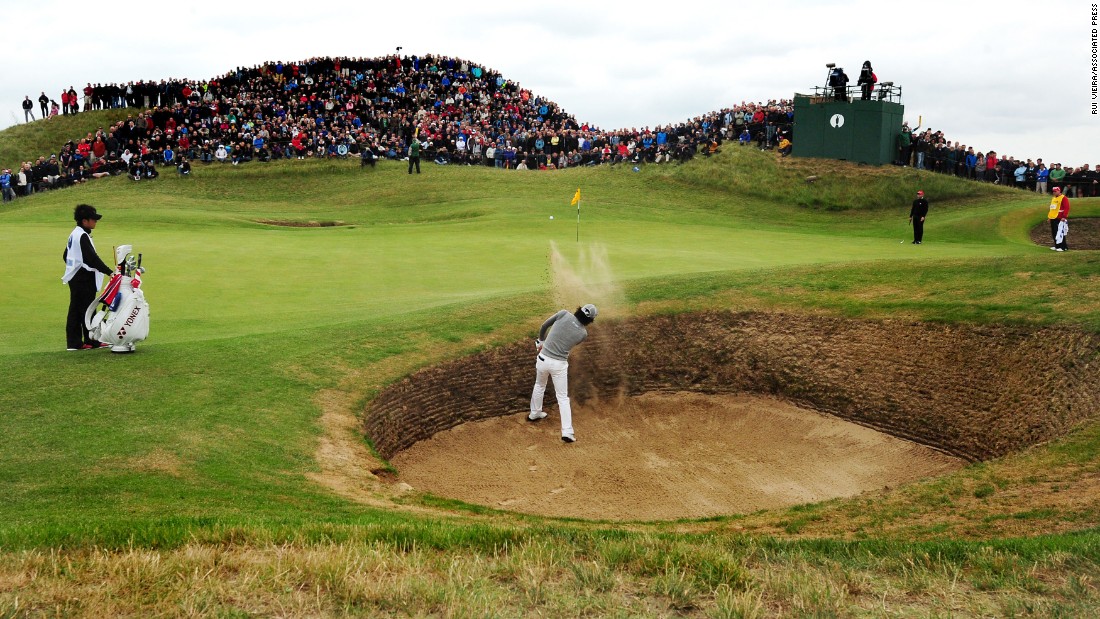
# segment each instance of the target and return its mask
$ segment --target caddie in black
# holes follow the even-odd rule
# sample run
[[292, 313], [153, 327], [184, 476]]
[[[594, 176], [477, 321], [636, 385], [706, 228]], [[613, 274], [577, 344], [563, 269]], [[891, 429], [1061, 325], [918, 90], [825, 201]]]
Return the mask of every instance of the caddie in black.
[[67, 350], [72, 351], [107, 347], [107, 344], [91, 340], [85, 321], [85, 317], [88, 307], [95, 301], [97, 293], [103, 282], [104, 275], [111, 275], [114, 271], [102, 261], [96, 252], [91, 235], [102, 215], [98, 213], [94, 207], [86, 204], [78, 204], [74, 211], [75, 227], [69, 236], [63, 256], [66, 266], [62, 281], [70, 286], [70, 302], [66, 324]]

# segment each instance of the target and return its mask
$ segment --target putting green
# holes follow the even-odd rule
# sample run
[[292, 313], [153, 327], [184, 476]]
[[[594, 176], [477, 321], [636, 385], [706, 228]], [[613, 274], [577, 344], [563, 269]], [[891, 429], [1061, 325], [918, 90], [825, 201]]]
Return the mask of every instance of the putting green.
[[[929, 242], [918, 248], [894, 239], [757, 229], [751, 222], [723, 222], [711, 225], [645, 220], [636, 221], [594, 208], [585, 214], [578, 244], [576, 220], [546, 219], [515, 204], [492, 215], [456, 222], [300, 228], [212, 221], [205, 226], [131, 222], [127, 212], [109, 213], [94, 236], [101, 256], [109, 256], [111, 245], [128, 243], [144, 255], [146, 293], [151, 305], [151, 341], [163, 343], [239, 336], [359, 320], [367, 316], [386, 316], [473, 300], [498, 298], [547, 288], [548, 260], [552, 245], [570, 260], [582, 260], [586, 252], [600, 251], [605, 255], [610, 272], [599, 275], [619, 282], [670, 275], [871, 260], [900, 260], [998, 256], [1018, 251], [1003, 245]], [[0, 239], [10, 256], [0, 267], [0, 273], [9, 283], [9, 306], [40, 308], [24, 315], [6, 351], [55, 351], [67, 303], [67, 290], [60, 282], [61, 252], [68, 225], [63, 221], [51, 226], [38, 223], [5, 225]]]

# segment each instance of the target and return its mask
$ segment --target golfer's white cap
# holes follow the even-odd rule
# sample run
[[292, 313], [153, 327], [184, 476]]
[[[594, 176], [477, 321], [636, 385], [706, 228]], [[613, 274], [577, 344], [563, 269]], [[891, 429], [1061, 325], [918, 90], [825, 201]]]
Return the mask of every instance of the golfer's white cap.
[[581, 312], [590, 319], [594, 319], [597, 315], [598, 311], [595, 305], [591, 304], [587, 304], [581, 307]]

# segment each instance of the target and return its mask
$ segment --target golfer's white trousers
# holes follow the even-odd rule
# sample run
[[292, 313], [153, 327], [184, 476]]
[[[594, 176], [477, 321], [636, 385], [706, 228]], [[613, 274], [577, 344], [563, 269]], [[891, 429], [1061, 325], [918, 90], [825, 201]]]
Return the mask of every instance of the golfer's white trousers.
[[558, 360], [541, 354], [537, 357], [536, 366], [536, 381], [532, 392], [530, 410], [533, 413], [541, 412], [548, 379], [552, 377], [561, 420], [562, 436], [572, 436], [574, 431], [572, 426], [570, 402], [568, 392], [568, 361]]

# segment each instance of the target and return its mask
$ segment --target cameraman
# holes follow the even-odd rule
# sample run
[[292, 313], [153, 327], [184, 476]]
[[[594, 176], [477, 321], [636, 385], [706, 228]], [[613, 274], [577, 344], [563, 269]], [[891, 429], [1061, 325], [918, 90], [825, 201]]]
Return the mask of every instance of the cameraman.
[[837, 101], [847, 101], [847, 97], [846, 90], [849, 79], [842, 67], [835, 67], [830, 73], [828, 86], [834, 89], [834, 99]]

